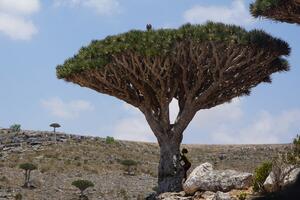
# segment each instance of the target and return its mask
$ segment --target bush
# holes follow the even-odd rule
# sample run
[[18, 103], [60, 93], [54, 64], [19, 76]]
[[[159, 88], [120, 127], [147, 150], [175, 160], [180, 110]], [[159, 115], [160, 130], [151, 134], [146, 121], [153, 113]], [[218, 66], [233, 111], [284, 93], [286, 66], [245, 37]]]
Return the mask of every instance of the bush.
[[273, 185], [271, 189], [274, 192], [282, 190], [286, 185], [285, 183], [285, 179], [290, 176], [291, 172], [292, 172], [297, 168], [300, 166], [300, 138], [298, 134], [294, 140], [293, 139], [292, 148], [287, 152], [281, 153], [272, 161], [272, 165]]
[[136, 161], [132, 160], [122, 160], [121, 163], [123, 165], [126, 167], [126, 171], [128, 175], [134, 175], [134, 172], [132, 171], [132, 167], [137, 165], [138, 163]]
[[86, 180], [76, 180], [72, 182], [72, 185], [76, 187], [80, 190], [80, 197], [84, 197], [85, 196], [84, 193], [85, 190], [90, 187], [94, 187], [94, 183], [90, 182], [92, 181]]
[[246, 200], [247, 196], [248, 195], [244, 192], [240, 193], [238, 196], [238, 200]]
[[21, 130], [21, 125], [19, 124], [14, 124], [10, 126], [10, 130], [13, 132], [20, 132]]
[[15, 200], [22, 200], [22, 194], [21, 193], [17, 193], [15, 197]]
[[289, 153], [288, 151], [287, 158], [288, 162], [293, 165], [300, 165], [300, 137], [298, 134], [294, 140], [293, 139], [292, 149]]
[[256, 192], [264, 192], [263, 185], [266, 179], [272, 170], [272, 163], [270, 162], [266, 162], [264, 163], [263, 163], [255, 169], [254, 179], [253, 184], [253, 190]]
[[105, 141], [107, 145], [108, 144], [112, 144], [116, 142], [115, 141], [114, 137], [107, 136]]
[[293, 142], [294, 147], [295, 151], [299, 156], [300, 154], [300, 135], [297, 135]]

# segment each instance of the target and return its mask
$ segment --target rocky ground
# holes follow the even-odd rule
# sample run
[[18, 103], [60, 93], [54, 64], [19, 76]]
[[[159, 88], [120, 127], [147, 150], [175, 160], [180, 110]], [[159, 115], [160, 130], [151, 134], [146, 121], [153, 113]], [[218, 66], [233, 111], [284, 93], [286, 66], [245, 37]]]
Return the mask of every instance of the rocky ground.
[[[88, 190], [88, 195], [91, 200], [105, 199], [109, 200], [128, 199], [143, 199], [151, 193], [156, 186], [157, 174], [157, 168], [159, 156], [159, 150], [156, 144], [150, 143], [119, 141], [109, 144], [103, 138], [69, 135], [61, 133], [57, 135], [57, 142], [55, 142], [53, 133], [49, 132], [27, 131], [22, 131], [18, 133], [14, 133], [6, 129], [0, 129], [0, 200], [15, 199], [14, 196], [19, 193], [22, 195], [24, 200], [68, 200], [77, 199], [78, 191], [70, 184], [77, 179], [86, 179], [90, 180], [96, 184], [94, 188]], [[280, 151], [285, 151], [291, 146], [287, 145], [182, 145], [189, 149], [189, 157], [192, 162], [192, 168], [196, 167], [202, 163], [207, 162], [212, 163], [215, 169], [234, 169], [240, 171], [251, 172], [262, 162], [270, 159]], [[23, 183], [23, 171], [18, 168], [18, 165], [24, 162], [31, 162], [37, 165], [39, 169], [32, 173], [32, 184], [36, 187], [32, 189], [25, 189], [21, 187]], [[138, 162], [134, 176], [129, 176], [124, 173], [124, 167], [120, 162], [125, 159], [131, 159]]]

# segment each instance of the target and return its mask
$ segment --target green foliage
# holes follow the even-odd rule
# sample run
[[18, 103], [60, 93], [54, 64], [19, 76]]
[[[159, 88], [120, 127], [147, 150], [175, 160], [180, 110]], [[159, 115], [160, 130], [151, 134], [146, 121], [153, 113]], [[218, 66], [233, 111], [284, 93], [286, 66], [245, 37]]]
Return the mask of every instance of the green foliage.
[[126, 190], [122, 188], [119, 193], [120, 193], [120, 197], [124, 200], [129, 200], [129, 198], [128, 194]]
[[256, 2], [251, 4], [250, 7], [251, 12], [255, 15], [254, 16], [260, 15], [266, 11], [272, 8], [277, 6], [280, 2], [282, 0], [256, 0]]
[[247, 196], [247, 193], [243, 192], [238, 195], [238, 200], [246, 200]]
[[134, 175], [134, 171], [132, 171], [132, 167], [137, 165], [138, 163], [136, 161], [128, 159], [124, 160], [122, 160], [121, 163], [123, 165], [126, 167], [127, 174], [130, 175]]
[[21, 130], [21, 125], [19, 124], [14, 124], [10, 126], [10, 130], [14, 132], [20, 132]]
[[114, 137], [107, 136], [105, 141], [107, 145], [108, 144], [114, 144], [115, 142], [115, 141]]
[[286, 159], [289, 164], [296, 165], [300, 165], [300, 136], [298, 135], [294, 138], [291, 151], [287, 153], [287, 157]]
[[82, 192], [86, 190], [86, 189], [90, 187], [94, 187], [94, 183], [90, 182], [92, 181], [86, 180], [76, 180], [72, 182], [72, 185], [76, 187]]
[[298, 155], [299, 157], [300, 155], [300, 135], [297, 135], [295, 139], [293, 141], [294, 149], [294, 153]]
[[263, 163], [255, 169], [255, 171], [253, 183], [253, 190], [256, 192], [262, 192], [263, 188], [263, 184], [268, 176], [272, 170], [272, 163], [270, 162], [267, 162]]
[[37, 166], [31, 163], [23, 163], [19, 165], [19, 168], [25, 170], [25, 174], [24, 172], [25, 177], [25, 181], [24, 186], [25, 188], [29, 188], [30, 186], [30, 182], [29, 184], [31, 171], [36, 170], [37, 168]]
[[136, 161], [128, 159], [129, 160], [125, 159], [127, 160], [122, 160], [121, 163], [122, 165], [127, 166], [136, 166], [138, 163]]
[[27, 171], [28, 169], [30, 171], [38, 169], [36, 168], [38, 167], [34, 164], [30, 163], [23, 163], [19, 165], [19, 168]]
[[282, 52], [287, 55], [291, 52], [287, 43], [277, 38], [274, 38], [262, 31], [255, 30], [249, 32], [238, 26], [209, 22], [203, 25], [195, 25], [187, 24], [182, 26], [178, 29], [162, 29], [146, 31], [134, 30], [114, 36], [109, 36], [102, 40], [94, 40], [86, 47], [81, 48], [78, 54], [68, 60], [62, 65], [57, 66], [57, 74], [58, 78], [67, 78], [73, 74], [79, 73], [86, 70], [96, 69], [100, 69], [111, 62], [113, 57], [128, 52], [134, 52], [138, 55], [145, 56], [145, 57], [169, 55], [174, 52], [176, 44], [183, 41], [204, 42], [213, 41], [217, 42], [234, 43], [244, 45], [254, 45], [260, 48], [266, 49], [267, 51]]
[[22, 198], [23, 198], [21, 193], [17, 193], [15, 197], [15, 200], [22, 200]]
[[56, 123], [53, 123], [49, 125], [50, 127], [57, 128], [61, 127], [60, 124]]

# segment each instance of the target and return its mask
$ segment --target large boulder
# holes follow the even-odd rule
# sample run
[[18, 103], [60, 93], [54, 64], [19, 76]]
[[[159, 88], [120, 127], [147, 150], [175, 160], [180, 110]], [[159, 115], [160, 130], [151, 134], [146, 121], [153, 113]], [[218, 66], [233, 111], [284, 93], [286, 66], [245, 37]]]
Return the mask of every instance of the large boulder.
[[234, 170], [213, 170], [211, 163], [204, 163], [193, 170], [187, 179], [183, 186], [184, 190], [187, 194], [193, 194], [197, 191], [211, 191], [216, 192], [220, 191], [223, 192], [227, 192], [233, 189], [246, 189], [251, 186], [252, 182], [253, 175], [250, 173], [239, 172]]
[[[288, 176], [285, 177], [283, 185], [286, 186], [286, 185], [294, 183], [296, 180], [299, 173], [300, 175], [300, 168], [296, 168], [294, 169], [290, 172]], [[264, 183], [264, 187], [265, 191], [270, 192], [274, 192], [274, 178], [275, 180], [274, 175], [272, 171], [267, 178]], [[286, 171], [290, 169], [285, 169]]]

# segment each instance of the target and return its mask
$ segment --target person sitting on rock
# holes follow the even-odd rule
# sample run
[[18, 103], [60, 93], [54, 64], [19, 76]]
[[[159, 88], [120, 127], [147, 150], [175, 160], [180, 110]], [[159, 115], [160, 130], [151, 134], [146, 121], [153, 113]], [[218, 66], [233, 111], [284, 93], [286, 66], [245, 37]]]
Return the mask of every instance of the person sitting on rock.
[[183, 148], [182, 150], [181, 159], [180, 157], [180, 162], [184, 170], [184, 181], [186, 181], [187, 177], [187, 172], [191, 166], [191, 163], [188, 159], [185, 154], [189, 153], [187, 152], [189, 151], [185, 148]]

